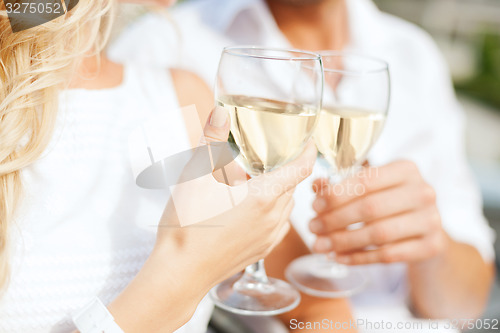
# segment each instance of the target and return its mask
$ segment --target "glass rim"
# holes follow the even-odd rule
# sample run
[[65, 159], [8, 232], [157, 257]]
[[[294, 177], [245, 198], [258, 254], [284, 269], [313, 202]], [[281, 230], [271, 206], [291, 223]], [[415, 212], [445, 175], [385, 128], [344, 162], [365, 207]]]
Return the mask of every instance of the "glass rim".
[[347, 57], [353, 57], [365, 60], [368, 60], [374, 63], [379, 63], [380, 67], [374, 69], [356, 70], [333, 69], [328, 67], [323, 59], [323, 70], [326, 73], [335, 73], [351, 75], [356, 75], [373, 74], [380, 73], [385, 71], [389, 72], [389, 63], [382, 59], [364, 54], [355, 52], [335, 51], [324, 50], [322, 51], [318, 51], [318, 53], [322, 58], [331, 57], [336, 57], [340, 58]]
[[[263, 59], [274, 60], [301, 61], [321, 61], [321, 55], [317, 52], [308, 51], [299, 49], [289, 48], [267, 47], [263, 46], [249, 45], [240, 45], [236, 46], [231, 46], [223, 48], [223, 54], [228, 54], [234, 56]], [[274, 56], [262, 54], [253, 54], [242, 52], [245, 50], [270, 51], [285, 52], [301, 54], [305, 56]]]

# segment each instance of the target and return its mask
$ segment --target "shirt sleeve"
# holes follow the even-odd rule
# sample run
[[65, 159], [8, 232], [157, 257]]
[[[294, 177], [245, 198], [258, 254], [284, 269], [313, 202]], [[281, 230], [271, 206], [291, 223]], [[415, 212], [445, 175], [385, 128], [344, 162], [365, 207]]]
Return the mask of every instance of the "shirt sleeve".
[[180, 36], [176, 30], [172, 20], [169, 20], [167, 14], [163, 15], [159, 14], [146, 14], [122, 31], [110, 44], [107, 49], [107, 54], [110, 59], [119, 63], [125, 63], [130, 62], [143, 65], [158, 67], [174, 67], [179, 61], [180, 56], [178, 44]]
[[411, 27], [405, 23], [405, 38], [401, 38], [398, 47], [399, 56], [393, 60], [393, 101], [388, 118], [389, 131], [392, 136], [384, 141], [388, 155], [384, 162], [399, 159], [409, 159], [417, 164], [423, 177], [436, 191], [438, 208], [440, 213], [443, 227], [453, 240], [474, 246], [486, 261], [494, 260], [494, 247], [495, 233], [490, 227], [483, 214], [481, 193], [468, 164], [465, 148], [465, 132], [466, 118], [463, 110], [455, 94], [447, 64], [431, 37], [416, 27]]
[[431, 112], [430, 117], [427, 122], [430, 130], [428, 134], [431, 138], [428, 142], [428, 149], [430, 156], [430, 161], [423, 170], [424, 176], [436, 190], [438, 207], [441, 215], [443, 226], [447, 233], [456, 241], [468, 244], [476, 248], [486, 261], [493, 261], [495, 256], [493, 245], [496, 235], [489, 225], [482, 211], [482, 200], [480, 190], [467, 162], [465, 147], [465, 131], [466, 119], [462, 108], [455, 95], [446, 63], [437, 49], [433, 42], [429, 42], [430, 70], [428, 74], [425, 104]]
[[224, 47], [231, 44], [226, 38], [204, 24], [199, 18], [195, 9], [184, 5], [181, 9], [172, 10], [168, 13], [164, 12], [153, 14], [146, 14], [128, 27], [109, 45], [107, 52], [108, 57], [114, 61], [121, 63], [129, 62], [163, 68], [180, 68], [194, 73], [204, 80], [209, 86], [213, 85], [216, 74], [221, 53]]

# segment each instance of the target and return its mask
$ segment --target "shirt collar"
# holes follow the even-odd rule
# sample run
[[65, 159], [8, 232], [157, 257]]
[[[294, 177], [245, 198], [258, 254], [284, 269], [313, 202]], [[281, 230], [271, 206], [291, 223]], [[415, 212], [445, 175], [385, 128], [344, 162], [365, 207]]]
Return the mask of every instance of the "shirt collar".
[[383, 44], [386, 35], [383, 31], [382, 13], [371, 0], [346, 0], [348, 15], [350, 40], [351, 46], [357, 49], [362, 49]]
[[[209, 25], [217, 30], [221, 33], [224, 33], [231, 25], [238, 15], [246, 10], [251, 10], [257, 6], [262, 0], [231, 0], [229, 1], [211, 1], [207, 2], [211, 8], [205, 12], [205, 16], [204, 20], [209, 23]], [[217, 13], [217, 15], [213, 15], [213, 13]]]
[[[231, 0], [229, 1], [207, 1], [206, 4], [210, 6], [203, 15], [206, 22], [220, 33], [225, 34], [231, 27], [235, 19], [241, 14], [247, 11], [253, 15], [255, 20], [259, 20], [259, 25], [266, 29], [274, 30], [269, 32], [270, 35], [279, 30], [264, 0]], [[380, 21], [382, 14], [372, 0], [346, 0], [349, 22], [351, 44], [350, 46], [357, 49], [362, 49], [383, 43], [384, 35]], [[284, 36], [280, 41], [283, 45]], [[212, 14], [217, 12], [217, 16]]]

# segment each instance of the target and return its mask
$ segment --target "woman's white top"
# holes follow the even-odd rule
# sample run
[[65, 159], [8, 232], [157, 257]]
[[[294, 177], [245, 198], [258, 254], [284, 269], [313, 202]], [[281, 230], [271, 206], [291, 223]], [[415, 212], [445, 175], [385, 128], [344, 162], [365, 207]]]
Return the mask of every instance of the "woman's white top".
[[[150, 253], [155, 241], [156, 227], [169, 195], [163, 191], [141, 189], [136, 185], [129, 156], [129, 138], [140, 124], [162, 115], [169, 121], [163, 125], [170, 140], [163, 143], [175, 151], [190, 149], [189, 142], [169, 72], [164, 69], [147, 69], [125, 65], [123, 84], [115, 88], [100, 90], [73, 89], [61, 93], [57, 127], [51, 143], [41, 158], [21, 173], [24, 187], [23, 202], [16, 220], [10, 230], [13, 244], [11, 258], [12, 271], [10, 284], [0, 302], [0, 332], [17, 333], [67, 333], [75, 329], [70, 316], [96, 295], [106, 304], [112, 301], [135, 276]], [[208, 301], [204, 300], [192, 320], [178, 331], [192, 333], [205, 332], [212, 308]]]

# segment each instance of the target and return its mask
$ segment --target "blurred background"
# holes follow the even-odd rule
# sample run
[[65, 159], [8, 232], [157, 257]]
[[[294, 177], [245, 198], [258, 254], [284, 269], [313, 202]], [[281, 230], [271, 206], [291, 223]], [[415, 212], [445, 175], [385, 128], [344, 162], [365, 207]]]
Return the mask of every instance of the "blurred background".
[[[500, 0], [374, 0], [380, 9], [417, 24], [433, 36], [447, 60], [449, 64], [458, 96], [465, 110], [467, 118], [467, 151], [471, 165], [482, 190], [484, 201], [484, 212], [492, 227], [500, 234]], [[500, 281], [497, 277], [497, 283], [494, 289], [485, 318], [500, 318]], [[496, 247], [498, 269], [500, 269], [500, 242], [497, 236]]]
[[[432, 35], [448, 62], [459, 99], [467, 115], [467, 128], [466, 139], [469, 160], [483, 193], [485, 214], [493, 228], [500, 234], [500, 0], [373, 0], [382, 11], [398, 16], [419, 26]], [[483, 318], [500, 319], [500, 278], [493, 289], [488, 309]], [[125, 10], [123, 24], [145, 12], [133, 8], [129, 11]], [[497, 268], [500, 272], [500, 242], [497, 238], [496, 246], [497, 260]]]

